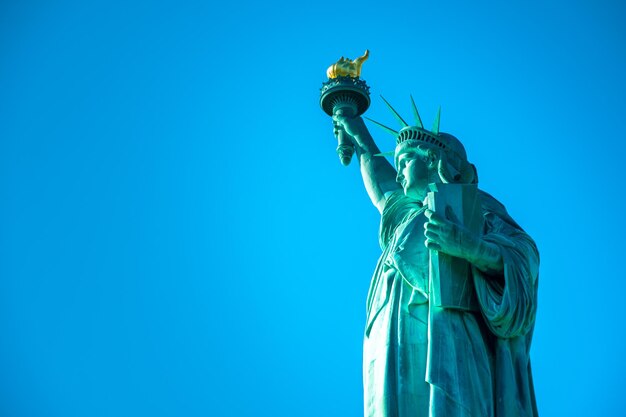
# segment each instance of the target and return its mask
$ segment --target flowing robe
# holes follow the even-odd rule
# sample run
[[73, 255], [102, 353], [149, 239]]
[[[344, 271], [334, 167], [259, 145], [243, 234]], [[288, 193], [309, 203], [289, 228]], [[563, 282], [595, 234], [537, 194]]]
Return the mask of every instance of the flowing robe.
[[429, 304], [428, 263], [428, 250], [424, 245], [424, 224], [426, 220], [420, 203], [406, 197], [399, 191], [388, 196], [383, 210], [379, 237], [382, 253], [372, 279], [368, 296], [363, 362], [365, 417], [400, 417], [411, 416], [450, 417], [465, 416], [488, 417], [537, 416], [530, 364], [529, 353], [535, 317], [539, 256], [534, 242], [508, 214], [503, 206], [489, 194], [479, 191], [484, 221], [483, 238], [498, 245], [502, 254], [504, 269], [500, 277], [489, 276], [473, 266], [472, 273], [480, 313], [438, 308]]

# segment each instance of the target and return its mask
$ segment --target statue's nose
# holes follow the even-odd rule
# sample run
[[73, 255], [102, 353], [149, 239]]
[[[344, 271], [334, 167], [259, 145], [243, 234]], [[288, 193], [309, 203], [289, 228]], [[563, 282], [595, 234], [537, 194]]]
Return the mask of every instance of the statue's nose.
[[404, 177], [401, 172], [400, 170], [399, 170], [396, 177], [396, 182], [400, 184], [401, 184], [404, 178]]

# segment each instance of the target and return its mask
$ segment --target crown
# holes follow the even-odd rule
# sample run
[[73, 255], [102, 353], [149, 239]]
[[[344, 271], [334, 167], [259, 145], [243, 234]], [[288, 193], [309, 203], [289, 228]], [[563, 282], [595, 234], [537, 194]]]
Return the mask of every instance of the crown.
[[396, 138], [396, 147], [407, 140], [417, 140], [445, 150], [451, 149], [445, 137], [440, 135], [439, 132], [441, 108], [438, 111], [431, 131], [424, 128], [423, 124], [416, 105], [412, 96], [410, 96], [415, 123], [415, 125], [409, 125], [381, 94], [382, 99], [395, 117], [403, 127], [398, 131], [394, 130], [383, 124], [369, 118], [366, 118], [391, 134]]

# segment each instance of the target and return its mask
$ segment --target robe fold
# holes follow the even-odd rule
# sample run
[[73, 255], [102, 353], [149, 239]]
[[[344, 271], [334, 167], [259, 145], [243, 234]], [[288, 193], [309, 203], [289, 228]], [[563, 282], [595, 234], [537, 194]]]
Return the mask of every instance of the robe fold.
[[365, 417], [396, 417], [415, 416], [446, 417], [465, 416], [488, 417], [537, 416], [530, 365], [529, 354], [536, 309], [539, 256], [534, 242], [508, 214], [503, 206], [489, 194], [479, 191], [484, 221], [483, 238], [497, 245], [502, 253], [504, 269], [501, 277], [491, 277], [476, 268], [471, 268], [480, 312], [438, 308], [429, 303], [428, 250], [424, 245], [424, 225], [426, 221], [421, 204], [397, 192], [388, 195], [382, 215], [379, 237], [382, 253], [372, 279], [368, 296], [363, 362]]

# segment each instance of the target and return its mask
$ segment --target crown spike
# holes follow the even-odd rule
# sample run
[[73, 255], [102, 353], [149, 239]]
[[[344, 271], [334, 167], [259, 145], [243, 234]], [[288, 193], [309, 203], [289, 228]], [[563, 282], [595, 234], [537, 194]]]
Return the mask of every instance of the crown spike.
[[439, 134], [440, 122], [441, 107], [440, 105], [433, 125], [432, 132], [433, 134], [437, 135]]
[[413, 98], [411, 94], [410, 96], [412, 104], [412, 107], [415, 119], [416, 124], [419, 128], [423, 128], [423, 124], [417, 108]]
[[364, 118], [374, 123], [386, 131], [391, 134], [395, 137], [397, 136], [398, 132], [378, 122], [374, 120], [364, 116]]
[[381, 94], [381, 97], [382, 99], [394, 115], [396, 118], [401, 124], [403, 128], [409, 126], [395, 110], [384, 98]]

